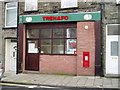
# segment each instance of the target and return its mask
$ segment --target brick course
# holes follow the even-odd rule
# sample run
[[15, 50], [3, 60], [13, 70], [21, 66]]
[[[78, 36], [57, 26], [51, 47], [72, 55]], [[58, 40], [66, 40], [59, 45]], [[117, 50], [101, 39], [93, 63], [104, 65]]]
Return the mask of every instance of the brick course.
[[[92, 22], [87, 21], [89, 22], [78, 22], [77, 25], [77, 53], [78, 51], [77, 60], [77, 75], [95, 75], [95, 30], [94, 26], [95, 28], [94, 23], [96, 22], [90, 21]], [[83, 67], [83, 52], [90, 52], [90, 67], [88, 68]], [[87, 25], [88, 27], [88, 28], [86, 31], [84, 27]]]
[[63, 74], [69, 74], [76, 75], [76, 64], [77, 64], [76, 60], [76, 56], [71, 55], [73, 56], [67, 55], [40, 55], [40, 72], [43, 73], [53, 73], [58, 74], [56, 73]]

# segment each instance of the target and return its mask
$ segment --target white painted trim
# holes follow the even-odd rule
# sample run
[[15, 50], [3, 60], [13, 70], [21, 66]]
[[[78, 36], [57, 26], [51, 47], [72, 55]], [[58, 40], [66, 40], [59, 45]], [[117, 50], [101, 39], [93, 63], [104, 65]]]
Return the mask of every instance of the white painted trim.
[[120, 4], [120, 0], [116, 0], [116, 4]]
[[[118, 39], [120, 35], [108, 35], [108, 26], [116, 25], [120, 25], [120, 24], [107, 24], [106, 27], [105, 31], [106, 29], [106, 46], [105, 52], [106, 51], [106, 56], [105, 54], [106, 58], [104, 59], [106, 59], [105, 62], [105, 76], [119, 76], [120, 75], [119, 71], [117, 75], [114, 71], [111, 73], [110, 70], [108, 70], [107, 66], [108, 64], [108, 56], [107, 55], [110, 55], [108, 54], [109, 50], [107, 53], [107, 51], [110, 46], [108, 46], [107, 45], [110, 45], [108, 44], [110, 40], [111, 41], [118, 41], [120, 40]], [[112, 56], [114, 58], [115, 57], [116, 58], [117, 57], [118, 59], [115, 60], [115, 61], [117, 65], [117, 61], [119, 64], [119, 59], [118, 61], [119, 57], [119, 55], [117, 56]], [[111, 63], [111, 58], [110, 61]], [[109, 71], [110, 72], [106, 72], [108, 71]], [[120, 42], [118, 42], [118, 43], [119, 43]], [[119, 48], [119, 50], [120, 50], [120, 49]], [[113, 61], [112, 60], [112, 62], [113, 62]], [[109, 64], [110, 66], [110, 63]], [[119, 67], [118, 68], [119, 70]], [[112, 68], [111, 69], [112, 71]]]
[[[16, 11], [18, 7], [18, 3], [16, 2], [10, 2], [12, 3], [16, 3], [16, 7], [13, 7], [7, 8], [7, 5], [11, 3], [6, 3], [5, 8], [5, 27], [17, 27], [17, 22], [16, 25], [12, 26], [8, 26], [6, 25], [7, 21], [7, 10], [16, 9]], [[16, 20], [17, 18], [17, 11], [16, 13]]]
[[115, 25], [120, 25], [120, 24], [107, 24], [106, 27], [106, 38], [109, 37], [119, 37], [120, 35], [107, 35], [108, 33], [108, 26]]

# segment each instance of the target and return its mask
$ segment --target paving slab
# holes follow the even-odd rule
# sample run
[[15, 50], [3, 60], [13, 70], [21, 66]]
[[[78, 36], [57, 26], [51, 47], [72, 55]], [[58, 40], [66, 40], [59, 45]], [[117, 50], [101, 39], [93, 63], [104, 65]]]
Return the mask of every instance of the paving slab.
[[64, 76], [62, 77], [58, 76], [52, 83], [51, 81], [51, 85], [55, 85], [55, 86], [62, 82], [63, 81], [65, 77]]
[[87, 78], [80, 78], [78, 82], [77, 81], [77, 86], [80, 87], [81, 86], [85, 86], [85, 84], [87, 80]]
[[115, 87], [119, 87], [120, 83], [120, 81], [117, 79], [112, 79], [112, 86]]
[[88, 86], [93, 87], [94, 85], [94, 79], [96, 78], [88, 78], [85, 84], [85, 86]]
[[97, 87], [104, 88], [119, 88], [119, 78], [111, 78], [99, 77], [91, 76], [93, 77], [89, 76], [69, 76], [57, 75], [41, 74], [17, 74], [19, 75], [14, 75], [2, 78], [2, 81], [5, 82], [18, 83], [33, 84], [47, 85], [60, 86], [76, 87], [95, 87], [99, 88]]
[[67, 86], [67, 85], [72, 79], [71, 75], [70, 77], [66, 77], [57, 85], [62, 86]]
[[94, 82], [94, 86], [98, 87], [102, 87], [103, 83], [103, 79], [99, 78], [96, 78]]
[[70, 86], [77, 87], [77, 84], [76, 83], [81, 79], [77, 77], [74, 77], [70, 80], [72, 81], [68, 81], [70, 82], [66, 84], [66, 86]]
[[112, 80], [108, 78], [104, 78], [103, 81], [103, 85], [112, 85]]

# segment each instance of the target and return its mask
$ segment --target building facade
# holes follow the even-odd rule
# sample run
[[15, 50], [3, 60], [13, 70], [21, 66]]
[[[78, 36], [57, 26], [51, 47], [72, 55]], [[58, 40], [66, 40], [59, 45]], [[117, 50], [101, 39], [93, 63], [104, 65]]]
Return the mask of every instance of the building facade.
[[[120, 16], [119, 12], [119, 8], [120, 6], [113, 3], [108, 3], [110, 4], [107, 4], [103, 7], [105, 8], [104, 11], [106, 11], [106, 12], [103, 19], [104, 23], [104, 30], [105, 34], [104, 32], [105, 40], [104, 38], [105, 43], [104, 46], [106, 47], [105, 50], [105, 61], [104, 59], [105, 63], [105, 75], [108, 76], [120, 76], [120, 55], [119, 51], [120, 53], [120, 47], [119, 49], [120, 45], [120, 21], [119, 16]], [[111, 8], [113, 9], [108, 9]]]
[[[52, 73], [61, 74], [84, 75], [103, 75], [103, 73], [107, 76], [111, 75], [115, 76], [119, 74], [118, 66], [119, 54], [116, 53], [119, 52], [118, 48], [107, 48], [107, 46], [112, 46], [116, 45], [119, 46], [118, 39], [110, 45], [106, 45], [108, 38], [110, 38], [106, 32], [112, 25], [114, 30], [118, 32], [119, 20], [119, 5], [116, 5], [116, 1], [108, 2], [103, 2], [103, 3], [95, 1], [89, 2], [76, 2], [77, 0], [73, 2], [72, 6], [64, 1], [48, 2], [39, 1], [34, 3], [34, 5], [31, 5], [27, 2], [19, 2], [19, 4], [14, 2], [2, 2], [2, 8], [4, 8], [2, 12], [2, 22], [3, 21], [1, 30], [3, 35], [1, 40], [3, 40], [2, 53], [3, 53], [2, 57], [5, 64], [5, 71], [11, 71], [24, 72], [37, 71], [37, 73]], [[19, 23], [19, 29], [17, 29], [17, 24], [15, 17], [17, 17], [16, 11], [19, 10], [18, 16], [20, 16]], [[111, 49], [115, 50], [115, 55], [111, 56], [112, 60], [107, 58], [111, 54], [110, 50], [106, 49]], [[115, 63], [114, 67], [109, 70], [110, 65], [112, 62], [114, 58]], [[90, 13], [99, 13], [97, 20]], [[17, 39], [18, 41], [18, 57], [16, 61], [17, 53], [17, 49], [16, 51], [17, 45]], [[119, 33], [114, 35], [116, 36], [114, 37], [119, 36]], [[115, 70], [117, 72], [108, 72]], [[109, 55], [105, 54], [109, 51]], [[75, 17], [81, 18], [78, 20]], [[19, 33], [17, 37], [17, 30]], [[39, 17], [42, 17], [41, 21]], [[11, 14], [13, 11], [14, 15]], [[30, 8], [32, 6], [35, 8]], [[110, 62], [109, 64], [109, 60], [111, 60]], [[85, 20], [80, 19], [82, 18]], [[8, 11], [8, 16], [7, 14]], [[14, 22], [9, 22], [12, 21]]]
[[[96, 62], [100, 62], [100, 18], [100, 13], [98, 12], [93, 12], [89, 13], [79, 13], [59, 14], [61, 13], [55, 14], [48, 14], [28, 16], [23, 15], [20, 19], [22, 21], [19, 25], [19, 45], [20, 51], [23, 55], [19, 54], [22, 61], [22, 70], [23, 72], [30, 71], [37, 71], [41, 73], [54, 73], [58, 74], [58, 73], [62, 74], [83, 75], [95, 75], [96, 73], [96, 69], [98, 69], [99, 68], [94, 66], [96, 66]], [[99, 54], [94, 54], [97, 53]]]
[[2, 36], [2, 47], [1, 47], [3, 55], [2, 54], [3, 62], [5, 64], [3, 64], [5, 68], [5, 71], [16, 71], [16, 62], [17, 56], [16, 58], [17, 48], [17, 6], [18, 8], [17, 2], [1, 2], [2, 6], [1, 4], [2, 10], [1, 8], [2, 13], [1, 11], [2, 17], [1, 21], [2, 23], [2, 32], [1, 30], [2, 34], [1, 32]]
[[[0, 36], [0, 43], [1, 41], [0, 48], [0, 71], [2, 71], [2, 66], [3, 68], [2, 64], [4, 60], [3, 55], [3, 47], [2, 49], [3, 43], [2, 44], [3, 41], [2, 28], [3, 23], [1, 21], [0, 23], [0, 33], [1, 31]], [[0, 12], [0, 20], [2, 20], [2, 10]], [[2, 8], [2, 3], [0, 1], [0, 8], [2, 9], [3, 7]]]

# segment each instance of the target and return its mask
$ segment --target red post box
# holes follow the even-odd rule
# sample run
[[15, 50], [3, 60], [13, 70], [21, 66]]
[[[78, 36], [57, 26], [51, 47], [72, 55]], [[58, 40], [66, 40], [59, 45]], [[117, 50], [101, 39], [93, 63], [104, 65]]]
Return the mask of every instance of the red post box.
[[89, 67], [90, 57], [89, 52], [83, 52], [83, 67]]
[[74, 55], [77, 55], [77, 51], [74, 51]]

